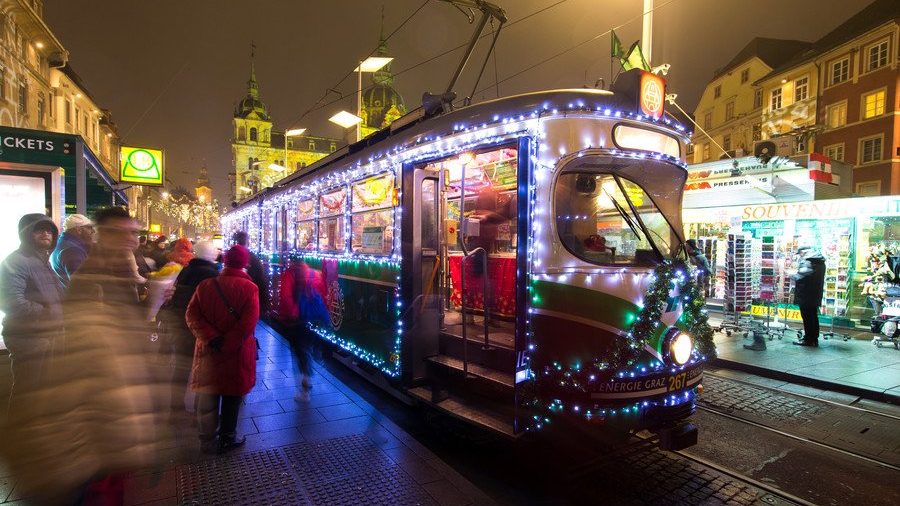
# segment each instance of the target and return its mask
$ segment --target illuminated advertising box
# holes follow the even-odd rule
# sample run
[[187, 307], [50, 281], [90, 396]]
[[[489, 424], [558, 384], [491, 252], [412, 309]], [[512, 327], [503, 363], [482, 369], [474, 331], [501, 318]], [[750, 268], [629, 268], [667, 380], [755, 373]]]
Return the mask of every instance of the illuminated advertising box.
[[149, 186], [162, 186], [164, 182], [164, 158], [163, 151], [149, 148], [131, 147], [122, 146], [120, 150], [120, 182]]

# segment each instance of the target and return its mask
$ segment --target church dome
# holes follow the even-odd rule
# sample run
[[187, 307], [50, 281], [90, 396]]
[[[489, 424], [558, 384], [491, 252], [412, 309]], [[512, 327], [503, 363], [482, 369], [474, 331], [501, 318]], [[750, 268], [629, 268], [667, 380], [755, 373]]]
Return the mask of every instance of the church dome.
[[251, 67], [250, 78], [247, 83], [248, 87], [247, 94], [235, 108], [234, 117], [244, 119], [255, 113], [258, 119], [269, 121], [270, 119], [268, 109], [265, 103], [261, 101], [259, 94], [259, 90], [255, 74], [255, 67], [252, 52], [251, 55]]
[[405, 104], [402, 96], [390, 85], [376, 84], [363, 92], [363, 102], [367, 111], [366, 126], [373, 128], [380, 129], [386, 126], [385, 121], [386, 116], [391, 109], [393, 107], [399, 115], [405, 114], [406, 110]]

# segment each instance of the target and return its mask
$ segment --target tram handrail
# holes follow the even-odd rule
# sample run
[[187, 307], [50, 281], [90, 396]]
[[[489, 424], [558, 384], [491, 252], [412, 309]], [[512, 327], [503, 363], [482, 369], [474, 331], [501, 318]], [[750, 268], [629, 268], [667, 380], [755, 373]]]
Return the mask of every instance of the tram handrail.
[[483, 268], [482, 272], [483, 286], [483, 306], [484, 316], [483, 320], [484, 334], [484, 349], [489, 348], [488, 311], [487, 303], [488, 299], [488, 258], [486, 250], [480, 246], [465, 253], [461, 260], [461, 281], [460, 285], [461, 299], [461, 308], [463, 351], [463, 363], [464, 377], [468, 379], [468, 350], [466, 315], [466, 261], [471, 257], [482, 252], [482, 258]]

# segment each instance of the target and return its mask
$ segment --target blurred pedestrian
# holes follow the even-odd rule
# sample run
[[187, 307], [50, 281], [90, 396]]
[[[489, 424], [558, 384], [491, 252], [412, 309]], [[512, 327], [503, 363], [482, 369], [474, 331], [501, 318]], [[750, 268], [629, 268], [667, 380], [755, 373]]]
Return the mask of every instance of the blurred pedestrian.
[[[268, 275], [261, 261], [258, 256], [251, 252], [247, 269], [247, 273], [257, 286], [259, 295], [259, 310], [261, 318], [266, 316], [269, 305]], [[232, 239], [234, 243], [240, 245], [249, 250], [249, 237], [246, 232], [240, 231], [233, 235]]]
[[245, 271], [250, 257], [248, 250], [240, 245], [234, 245], [225, 255], [225, 267], [219, 276], [200, 282], [187, 308], [186, 321], [196, 339], [192, 369], [191, 389], [198, 395], [199, 436], [202, 451], [223, 453], [244, 444], [246, 437], [237, 435], [237, 422], [242, 398], [256, 383], [256, 349], [254, 332], [259, 316], [258, 289]]
[[94, 223], [85, 216], [80, 214], [73, 214], [68, 216], [64, 222], [64, 231], [50, 257], [51, 264], [64, 285], [67, 285], [72, 274], [77, 270], [87, 257], [94, 235]]
[[138, 297], [133, 252], [138, 244], [139, 226], [124, 208], [111, 207], [96, 212], [97, 239], [83, 265], [72, 275], [63, 308], [66, 336], [66, 352], [55, 357], [50, 384], [28, 406], [28, 423], [5, 429], [3, 447], [10, 473], [18, 478], [16, 487], [24, 496], [36, 499], [36, 504], [106, 504], [111, 492], [115, 504], [124, 500], [122, 486], [125, 471], [146, 467], [154, 463], [160, 447], [171, 447], [172, 443], [162, 444], [158, 421], [159, 405], [166, 383], [155, 364], [155, 343], [151, 343], [145, 310]]
[[183, 267], [187, 266], [190, 260], [194, 258], [194, 254], [192, 251], [193, 245], [189, 239], [185, 238], [179, 238], [174, 243], [172, 251], [167, 256], [168, 260], [179, 264]]
[[211, 241], [200, 241], [194, 247], [194, 256], [178, 276], [173, 297], [163, 309], [161, 316], [168, 329], [169, 341], [174, 360], [170, 406], [173, 413], [183, 412], [185, 408], [184, 400], [188, 389], [188, 384], [194, 352], [195, 339], [185, 320], [188, 305], [198, 285], [204, 280], [215, 277], [220, 273], [215, 261], [219, 251]]
[[299, 401], [308, 400], [312, 385], [311, 380], [312, 372], [312, 356], [319, 339], [310, 327], [311, 325], [321, 328], [330, 328], [330, 317], [324, 303], [326, 292], [324, 279], [320, 271], [311, 268], [303, 261], [291, 263], [284, 273], [281, 282], [281, 299], [280, 303], [287, 327], [287, 336], [290, 342], [299, 374], [298, 394], [294, 398]]
[[821, 305], [824, 291], [825, 267], [825, 259], [819, 252], [808, 246], [802, 246], [797, 249], [799, 260], [798, 272], [793, 276], [795, 283], [795, 289], [794, 302], [799, 308], [804, 327], [804, 337], [792, 343], [800, 346], [817, 347], [819, 334], [818, 310]]
[[64, 295], [63, 285], [49, 263], [49, 255], [57, 239], [58, 229], [50, 218], [42, 214], [26, 214], [18, 223], [20, 247], [8, 255], [0, 266], [0, 309], [4, 314], [2, 332], [4, 343], [9, 351], [12, 373], [12, 383], [9, 400], [9, 414], [11, 419], [18, 415], [20, 403], [27, 402], [28, 395], [46, 384], [51, 359], [54, 353], [61, 350], [64, 342], [63, 327], [62, 299]]

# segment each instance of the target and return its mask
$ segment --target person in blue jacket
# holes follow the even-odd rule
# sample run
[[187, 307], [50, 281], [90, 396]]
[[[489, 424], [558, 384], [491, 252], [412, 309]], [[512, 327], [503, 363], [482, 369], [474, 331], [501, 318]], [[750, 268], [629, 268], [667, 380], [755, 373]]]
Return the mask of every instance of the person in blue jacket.
[[94, 223], [84, 215], [78, 214], [71, 214], [64, 221], [64, 231], [50, 257], [51, 265], [63, 284], [67, 286], [72, 274], [78, 269], [88, 256], [94, 233]]

